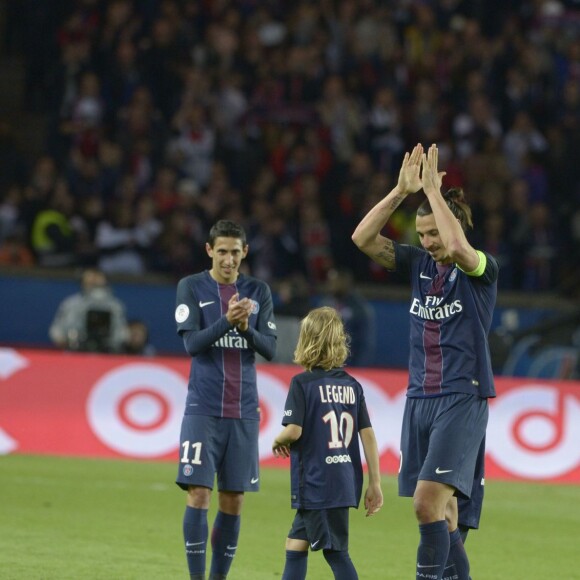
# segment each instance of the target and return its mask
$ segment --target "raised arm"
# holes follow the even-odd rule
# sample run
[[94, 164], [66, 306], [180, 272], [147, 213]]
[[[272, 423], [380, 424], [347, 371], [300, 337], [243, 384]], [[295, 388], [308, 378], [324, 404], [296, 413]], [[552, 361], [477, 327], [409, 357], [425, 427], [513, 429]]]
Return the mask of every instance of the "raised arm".
[[468, 241], [461, 225], [448, 206], [441, 192], [442, 179], [445, 174], [444, 172], [438, 172], [438, 150], [435, 144], [430, 146], [427, 155], [423, 154], [422, 167], [423, 190], [429, 201], [441, 240], [453, 262], [466, 272], [471, 272], [479, 266], [479, 256], [475, 250]]
[[352, 235], [352, 239], [359, 249], [369, 256], [372, 260], [388, 269], [395, 269], [395, 259], [393, 241], [379, 234], [396, 209], [409, 194], [417, 192], [422, 186], [420, 172], [423, 149], [422, 144], [417, 144], [411, 153], [406, 152], [400, 171], [397, 184], [386, 197], [373, 207], [361, 221]]

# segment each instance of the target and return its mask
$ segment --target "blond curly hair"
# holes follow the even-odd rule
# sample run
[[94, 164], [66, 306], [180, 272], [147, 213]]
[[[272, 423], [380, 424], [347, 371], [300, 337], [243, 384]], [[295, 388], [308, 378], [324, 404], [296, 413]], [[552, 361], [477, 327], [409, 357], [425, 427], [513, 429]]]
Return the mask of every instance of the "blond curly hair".
[[333, 307], [321, 307], [312, 310], [302, 321], [297, 345], [294, 354], [294, 362], [309, 371], [316, 367], [320, 367], [326, 370], [343, 366], [349, 354], [349, 337], [345, 330], [343, 322], [339, 314]]

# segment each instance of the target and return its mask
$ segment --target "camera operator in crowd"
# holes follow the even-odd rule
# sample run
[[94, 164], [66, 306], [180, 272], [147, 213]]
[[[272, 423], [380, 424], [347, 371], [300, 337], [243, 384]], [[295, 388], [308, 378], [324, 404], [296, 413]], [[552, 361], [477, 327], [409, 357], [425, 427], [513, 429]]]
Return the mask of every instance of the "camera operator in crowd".
[[75, 351], [114, 353], [123, 351], [124, 344], [128, 337], [128, 329], [124, 304], [114, 296], [104, 273], [96, 269], [88, 269], [83, 272], [81, 284], [81, 291], [64, 299], [59, 306], [49, 330], [49, 335], [53, 343], [60, 348]]

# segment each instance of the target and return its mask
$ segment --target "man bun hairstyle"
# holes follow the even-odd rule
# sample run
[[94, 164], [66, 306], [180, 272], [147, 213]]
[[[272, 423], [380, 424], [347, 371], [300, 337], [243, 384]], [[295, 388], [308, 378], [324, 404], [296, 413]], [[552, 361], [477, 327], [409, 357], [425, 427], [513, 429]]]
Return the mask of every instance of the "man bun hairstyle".
[[[472, 214], [471, 209], [465, 200], [465, 195], [462, 188], [457, 187], [455, 188], [451, 188], [442, 194], [445, 201], [450, 210], [460, 223], [464, 231], [473, 227]], [[433, 213], [431, 206], [427, 198], [419, 207], [416, 215], [423, 216], [429, 215]]]

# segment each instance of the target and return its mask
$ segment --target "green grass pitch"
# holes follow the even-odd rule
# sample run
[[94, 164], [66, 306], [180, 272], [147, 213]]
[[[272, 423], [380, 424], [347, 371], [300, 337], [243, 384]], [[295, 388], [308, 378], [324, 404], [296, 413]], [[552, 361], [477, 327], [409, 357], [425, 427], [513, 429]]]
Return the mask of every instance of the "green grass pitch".
[[[171, 463], [143, 462], [10, 455], [0, 457], [0, 579], [6, 580], [148, 580], [188, 578], [181, 536], [181, 523], [185, 497], [173, 482], [176, 467]], [[467, 545], [474, 580], [580, 579], [579, 562], [580, 487], [488, 481], [482, 528], [470, 534]], [[385, 505], [378, 515], [366, 519], [362, 510], [351, 510], [351, 556], [362, 580], [392, 579], [402, 580], [414, 577], [414, 559], [418, 537], [410, 500], [396, 497], [396, 480], [384, 478]], [[293, 516], [289, 503], [289, 475], [285, 470], [262, 469], [260, 494], [247, 494], [238, 553], [229, 576], [233, 580], [268, 580], [280, 578], [284, 561], [284, 541]], [[309, 578], [322, 580], [333, 578], [320, 552], [309, 555]], [[213, 519], [215, 504], [209, 514]]]

